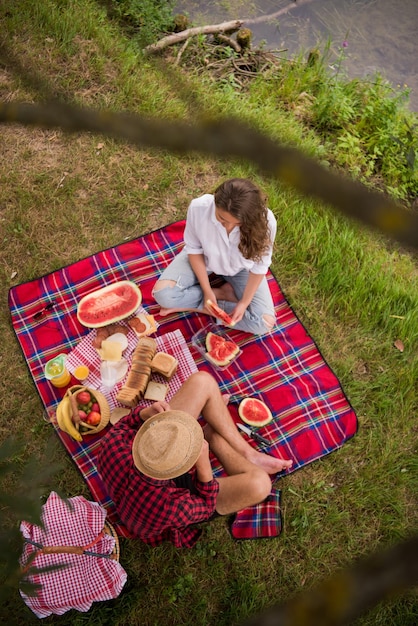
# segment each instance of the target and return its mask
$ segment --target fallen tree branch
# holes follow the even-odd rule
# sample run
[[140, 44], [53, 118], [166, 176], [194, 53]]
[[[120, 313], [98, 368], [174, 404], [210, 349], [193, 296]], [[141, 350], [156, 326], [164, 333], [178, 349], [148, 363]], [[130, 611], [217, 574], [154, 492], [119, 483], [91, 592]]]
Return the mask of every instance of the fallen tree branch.
[[295, 0], [288, 5], [271, 14], [257, 17], [257, 18], [248, 19], [244, 19], [243, 23], [247, 26], [269, 21], [275, 19], [280, 16], [285, 14], [291, 10], [304, 5], [312, 1], [312, 0]]
[[255, 77], [257, 74], [258, 73], [256, 69], [256, 71], [252, 71], [243, 69], [237, 65], [234, 59], [232, 59], [232, 64], [236, 71], [237, 72], [243, 75], [251, 77]]
[[227, 36], [222, 34], [218, 34], [217, 36], [217, 40], [218, 40], [223, 43], [224, 43], [234, 49], [237, 53], [241, 52], [241, 47], [236, 41], [231, 38]]
[[183, 41], [191, 37], [201, 34], [212, 34], [229, 32], [233, 32], [237, 30], [241, 27], [243, 22], [240, 20], [235, 20], [233, 21], [225, 22], [215, 25], [209, 25], [201, 27], [196, 27], [185, 30], [175, 34], [164, 37], [157, 42], [146, 47], [143, 51], [146, 54], [154, 54], [169, 46]]
[[175, 65], [178, 65], [180, 61], [182, 55], [185, 50], [189, 44], [190, 40], [191, 39], [186, 39], [183, 45], [178, 53], [176, 58]]

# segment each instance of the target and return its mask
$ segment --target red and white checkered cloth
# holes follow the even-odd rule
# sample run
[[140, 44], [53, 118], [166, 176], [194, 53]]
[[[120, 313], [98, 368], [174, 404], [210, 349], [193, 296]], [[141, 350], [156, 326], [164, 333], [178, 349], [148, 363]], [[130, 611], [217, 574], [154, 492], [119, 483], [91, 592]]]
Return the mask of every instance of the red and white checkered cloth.
[[[96, 334], [96, 330], [92, 330], [82, 338], [75, 348], [69, 354], [66, 361], [67, 368], [73, 375], [77, 365], [83, 364], [88, 366], [90, 372], [88, 378], [82, 384], [88, 387], [99, 390], [106, 398], [112, 411], [117, 406], [123, 406], [115, 398], [126, 380], [128, 374], [111, 389], [103, 386], [100, 371], [101, 359], [93, 344]], [[153, 336], [157, 344], [157, 351], [169, 353], [176, 358], [179, 364], [176, 373], [170, 381], [166, 399], [169, 400], [181, 386], [191, 373], [198, 371], [196, 365], [187, 345], [181, 331], [177, 330], [161, 336]], [[132, 356], [138, 342], [137, 336], [127, 323], [123, 321], [119, 323], [130, 329], [127, 336], [128, 344], [122, 355], [126, 360], [130, 368]], [[153, 373], [153, 380], [166, 383], [165, 378]], [[144, 308], [137, 312], [145, 312]], [[141, 402], [144, 406], [147, 402]]]
[[[115, 547], [115, 538], [106, 533], [97, 540], [103, 529], [106, 518], [106, 510], [96, 503], [88, 501], [82, 495], [63, 500], [55, 492], [51, 493], [41, 512], [44, 528], [23, 521], [20, 526], [25, 542], [20, 564], [24, 568], [30, 556], [40, 550], [29, 541], [44, 546], [83, 546], [90, 551], [103, 556], [97, 556], [82, 554], [38, 554], [30, 565], [27, 581], [42, 585], [36, 596], [29, 596], [20, 591], [25, 602], [38, 618], [42, 618], [54, 614], [61, 615], [72, 608], [84, 612], [89, 610], [93, 602], [112, 599], [119, 595], [127, 579], [127, 574], [118, 561], [108, 557]], [[38, 569], [63, 564], [67, 567], [39, 573], [32, 573], [32, 568]]]

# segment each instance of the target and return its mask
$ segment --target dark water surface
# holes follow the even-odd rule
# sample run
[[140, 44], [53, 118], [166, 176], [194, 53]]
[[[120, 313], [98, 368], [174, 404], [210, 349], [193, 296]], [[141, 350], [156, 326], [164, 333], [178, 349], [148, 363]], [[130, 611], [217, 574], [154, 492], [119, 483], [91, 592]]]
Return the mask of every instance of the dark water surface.
[[[323, 51], [328, 40], [331, 39], [331, 50], [330, 65], [335, 65], [341, 53], [343, 41], [349, 44], [344, 49], [344, 59], [341, 68], [349, 78], [359, 77], [364, 78], [378, 71], [396, 88], [406, 86], [410, 89], [409, 108], [418, 112], [418, 0], [300, 0], [300, 4], [287, 0], [178, 0], [176, 11], [188, 14], [194, 25], [213, 24], [232, 19], [248, 19], [248, 25], [253, 32], [253, 44], [257, 45], [264, 41], [267, 49], [286, 49], [285, 55], [289, 58], [302, 51], [306, 52], [317, 45]], [[270, 21], [256, 22], [260, 17], [273, 14], [290, 5], [294, 5], [290, 11]], [[251, 23], [255, 17], [256, 23]]]

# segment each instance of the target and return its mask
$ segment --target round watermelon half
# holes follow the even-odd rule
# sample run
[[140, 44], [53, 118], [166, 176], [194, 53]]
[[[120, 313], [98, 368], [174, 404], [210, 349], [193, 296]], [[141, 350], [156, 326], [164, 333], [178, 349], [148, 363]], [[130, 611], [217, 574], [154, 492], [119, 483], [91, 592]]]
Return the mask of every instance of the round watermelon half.
[[78, 304], [77, 313], [78, 320], [85, 326], [91, 328], [97, 328], [117, 322], [127, 317], [136, 311], [139, 307], [142, 301], [142, 295], [140, 290], [134, 282], [130, 281], [119, 281], [84, 296]]
[[239, 416], [244, 422], [252, 426], [259, 427], [263, 426], [269, 423], [273, 418], [270, 410], [264, 402], [256, 398], [246, 398], [241, 401], [238, 410]]
[[239, 351], [239, 347], [233, 342], [224, 340], [218, 343], [214, 348], [206, 353], [206, 357], [216, 365], [221, 366], [228, 365]]

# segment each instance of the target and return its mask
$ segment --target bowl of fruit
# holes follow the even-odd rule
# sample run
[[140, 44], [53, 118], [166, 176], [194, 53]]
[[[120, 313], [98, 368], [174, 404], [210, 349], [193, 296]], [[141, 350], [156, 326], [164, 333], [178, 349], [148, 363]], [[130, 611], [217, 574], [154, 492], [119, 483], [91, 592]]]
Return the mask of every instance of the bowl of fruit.
[[60, 429], [66, 432], [73, 438], [78, 441], [82, 441], [83, 436], [95, 434], [99, 432], [105, 428], [109, 422], [110, 418], [110, 407], [105, 397], [100, 391], [91, 389], [81, 385], [74, 385], [67, 390], [63, 398], [57, 407], [56, 416], [58, 425]]

